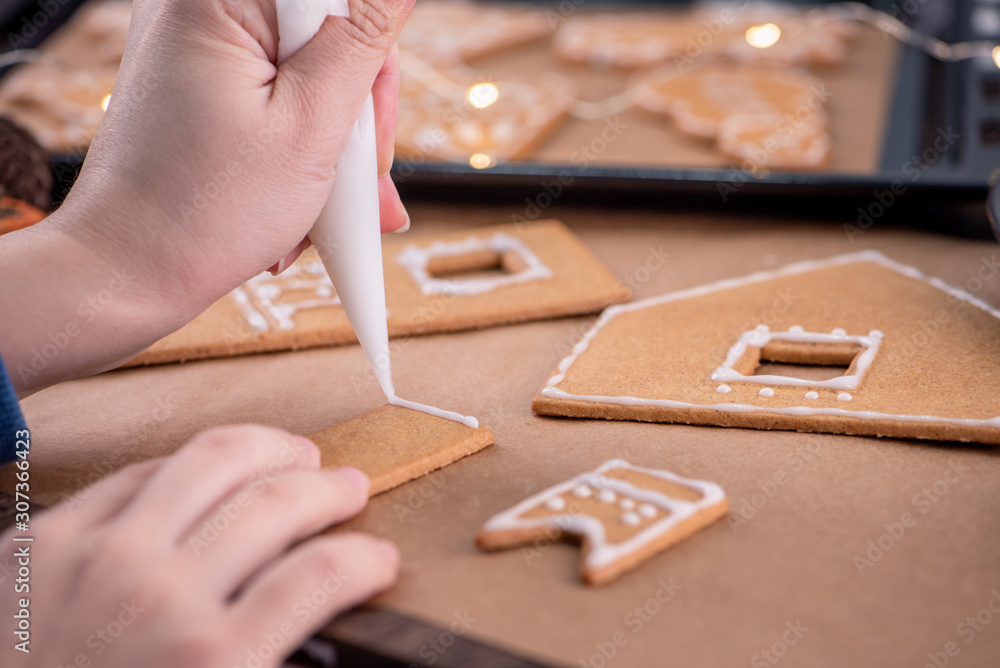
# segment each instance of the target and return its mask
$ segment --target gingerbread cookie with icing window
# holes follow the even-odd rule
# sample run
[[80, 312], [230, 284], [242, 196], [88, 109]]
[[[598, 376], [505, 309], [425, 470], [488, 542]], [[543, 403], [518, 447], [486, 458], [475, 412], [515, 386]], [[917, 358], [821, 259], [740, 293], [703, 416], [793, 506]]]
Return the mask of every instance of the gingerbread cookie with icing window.
[[616, 459], [606, 462], [596, 469], [549, 488], [498, 514], [487, 521], [476, 536], [477, 545], [484, 550], [500, 550], [556, 536], [573, 536], [582, 540], [583, 555], [580, 564], [580, 575], [588, 585], [606, 584], [671, 546], [713, 523], [728, 512], [728, 502], [724, 491], [716, 483], [685, 478], [664, 470], [636, 467], [623, 460]]
[[[870, 250], [751, 274], [607, 309], [551, 376], [532, 402], [535, 414], [632, 420], [1000, 444], [1000, 394], [990, 388], [1000, 388], [1000, 310], [969, 294]], [[919, 324], [935, 323], [933, 345], [926, 345], [927, 334]], [[775, 295], [791, 295], [775, 309]]]

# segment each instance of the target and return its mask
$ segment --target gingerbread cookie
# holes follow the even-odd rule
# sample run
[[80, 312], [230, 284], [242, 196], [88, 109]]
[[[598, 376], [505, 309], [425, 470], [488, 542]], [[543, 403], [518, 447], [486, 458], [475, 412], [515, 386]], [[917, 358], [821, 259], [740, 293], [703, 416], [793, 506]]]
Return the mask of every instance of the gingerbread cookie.
[[827, 95], [822, 83], [804, 71], [785, 67], [751, 66], [728, 63], [710, 63], [685, 72], [674, 66], [666, 66], [638, 80], [634, 94], [638, 105], [652, 112], [670, 116], [683, 132], [702, 137], [716, 138], [724, 122], [732, 117], [768, 114], [802, 123], [825, 126], [826, 116], [823, 107]]
[[[501, 225], [426, 237], [392, 236], [383, 240], [383, 250], [389, 335], [393, 337], [468, 329], [593, 312], [630, 299], [630, 291], [593, 256], [577, 237], [558, 221], [541, 221], [536, 223]], [[309, 250], [279, 277], [264, 273], [245, 283], [179, 330], [161, 340], [126, 366], [169, 362], [356, 342], [352, 327], [314, 250]]]
[[850, 43], [857, 33], [856, 25], [840, 17], [835, 10], [818, 8], [803, 13], [796, 12], [772, 16], [762, 9], [745, 17], [736, 30], [729, 33], [720, 49], [722, 54], [740, 61], [751, 62], [780, 63], [803, 66], [820, 65], [827, 66], [840, 64], [846, 59]]
[[832, 149], [832, 142], [825, 128], [809, 121], [799, 122], [771, 114], [733, 116], [722, 122], [718, 136], [718, 146], [727, 155], [746, 164], [774, 169], [794, 169], [798, 170], [821, 168], [828, 165]]
[[387, 405], [361, 416], [333, 426], [309, 436], [320, 448], [322, 466], [326, 468], [355, 467], [366, 473], [371, 480], [370, 497], [441, 468], [492, 444], [493, 436], [490, 430], [481, 426], [474, 429], [455, 421], [392, 405]]
[[550, 488], [489, 519], [476, 536], [477, 545], [484, 550], [497, 550], [567, 535], [582, 538], [583, 546], [580, 574], [584, 581], [593, 586], [608, 583], [662, 551], [712, 523], [728, 513], [728, 502], [724, 491], [715, 483], [684, 478], [664, 470], [635, 467], [623, 460], [615, 459], [607, 462], [596, 469]]
[[1000, 311], [972, 296], [870, 250], [730, 279], [606, 310], [535, 397], [532, 409], [538, 414], [944, 440], [1000, 444], [1000, 326]]
[[570, 18], [560, 27], [553, 40], [553, 50], [559, 57], [572, 62], [584, 62], [599, 66], [613, 66], [635, 68], [661, 63], [681, 55], [692, 31], [693, 23], [691, 14], [652, 12], [634, 13], [601, 13], [579, 14]]
[[415, 6], [398, 40], [400, 52], [413, 54], [431, 64], [454, 64], [470, 58], [494, 52], [543, 37], [552, 32], [553, 27], [543, 13], [533, 9], [511, 5], [495, 5], [479, 2], [467, 2], [460, 0], [421, 0]]
[[467, 72], [457, 70], [448, 75], [407, 60], [404, 53], [401, 57], [400, 111], [396, 134], [396, 156], [411, 161], [442, 160], [469, 164], [477, 168], [490, 167], [500, 161], [522, 158], [564, 119], [567, 112], [575, 102], [573, 82], [557, 74], [544, 74], [529, 80], [478, 81]]

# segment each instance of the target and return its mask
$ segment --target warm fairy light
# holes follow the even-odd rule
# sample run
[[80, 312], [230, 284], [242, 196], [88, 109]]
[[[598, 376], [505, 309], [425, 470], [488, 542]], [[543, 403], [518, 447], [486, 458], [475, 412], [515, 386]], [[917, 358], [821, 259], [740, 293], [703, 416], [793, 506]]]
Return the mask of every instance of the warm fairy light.
[[106, 112], [109, 106], [111, 97], [110, 93], [103, 95], [101, 102], [101, 107], [104, 112]]
[[485, 169], [494, 166], [495, 162], [493, 157], [484, 153], [476, 153], [470, 156], [469, 161], [470, 166], [476, 169]]
[[479, 83], [470, 87], [467, 94], [467, 98], [470, 104], [476, 108], [481, 109], [485, 108], [497, 102], [499, 95], [499, 91], [496, 85], [489, 83]]
[[781, 35], [781, 31], [779, 27], [773, 23], [765, 24], [748, 28], [745, 35], [747, 41], [751, 46], [762, 49], [773, 46], [779, 39]]
[[1000, 69], [1000, 46], [995, 46], [992, 50], [992, 59], [995, 65]]

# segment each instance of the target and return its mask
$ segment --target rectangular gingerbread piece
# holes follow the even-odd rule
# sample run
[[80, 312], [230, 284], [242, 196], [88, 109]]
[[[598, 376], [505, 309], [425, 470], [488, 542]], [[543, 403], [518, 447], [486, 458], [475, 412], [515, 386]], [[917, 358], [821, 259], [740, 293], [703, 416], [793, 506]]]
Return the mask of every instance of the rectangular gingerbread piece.
[[[594, 312], [632, 298], [629, 290], [560, 221], [550, 220], [523, 224], [506, 224], [421, 237], [411, 236], [387, 238], [382, 242], [389, 336], [393, 337], [462, 330]], [[355, 334], [315, 250], [310, 250], [278, 277], [263, 272], [224, 297], [184, 327], [154, 344], [126, 367], [356, 342]]]
[[493, 436], [490, 430], [482, 426], [474, 429], [456, 421], [393, 405], [386, 405], [375, 410], [325, 429], [309, 436], [320, 449], [323, 468], [355, 467], [366, 473], [371, 480], [370, 496], [375, 495], [432, 472], [493, 444]]

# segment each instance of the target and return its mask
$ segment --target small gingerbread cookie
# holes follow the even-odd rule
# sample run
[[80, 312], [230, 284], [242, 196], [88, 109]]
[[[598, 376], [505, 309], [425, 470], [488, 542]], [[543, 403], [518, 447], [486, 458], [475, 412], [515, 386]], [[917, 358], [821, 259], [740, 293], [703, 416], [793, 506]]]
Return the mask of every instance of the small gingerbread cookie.
[[804, 71], [788, 67], [756, 66], [714, 62], [687, 70], [668, 65], [640, 79], [635, 86], [635, 99], [640, 106], [652, 112], [670, 116], [682, 131], [696, 136], [714, 138], [718, 136], [722, 125], [726, 120], [738, 116], [757, 116], [766, 114], [821, 126], [826, 125], [826, 115], [823, 107], [827, 94], [821, 82]]
[[660, 12], [600, 13], [579, 14], [570, 18], [560, 27], [553, 40], [552, 47], [557, 56], [572, 62], [583, 62], [598, 66], [611, 66], [635, 68], [658, 64], [681, 55], [692, 31], [692, 15]]
[[870, 250], [752, 274], [608, 309], [561, 363], [531, 405], [537, 414], [960, 441], [1000, 445], [1000, 311], [966, 293]]
[[478, 81], [467, 71], [454, 70], [446, 75], [443, 70], [432, 70], [415, 62], [409, 63], [405, 53], [401, 57], [400, 111], [396, 134], [396, 153], [401, 159], [414, 161], [441, 160], [470, 164], [477, 168], [491, 167], [498, 162], [522, 158], [561, 122], [575, 101], [575, 87], [569, 79], [549, 72], [526, 80]]
[[459, 0], [422, 0], [417, 2], [397, 42], [402, 54], [410, 53], [433, 65], [455, 64], [465, 60], [544, 37], [552, 32], [553, 27], [543, 13], [534, 9], [510, 5], [497, 5]]
[[539, 493], [488, 520], [476, 536], [477, 545], [484, 550], [498, 550], [566, 535], [578, 537], [583, 540], [583, 555], [580, 566], [580, 575], [587, 584], [596, 585], [608, 583], [657, 554], [724, 516], [729, 509], [725, 492], [715, 483], [685, 478], [664, 470], [635, 467], [623, 460], [615, 459], [605, 463], [592, 472], [582, 474]]
[[793, 118], [787, 119], [771, 114], [735, 116], [727, 119], [721, 124], [718, 137], [718, 146], [726, 154], [746, 164], [773, 169], [794, 169], [798, 170], [822, 168], [828, 165], [833, 145], [825, 127], [809, 121], [799, 122]]

